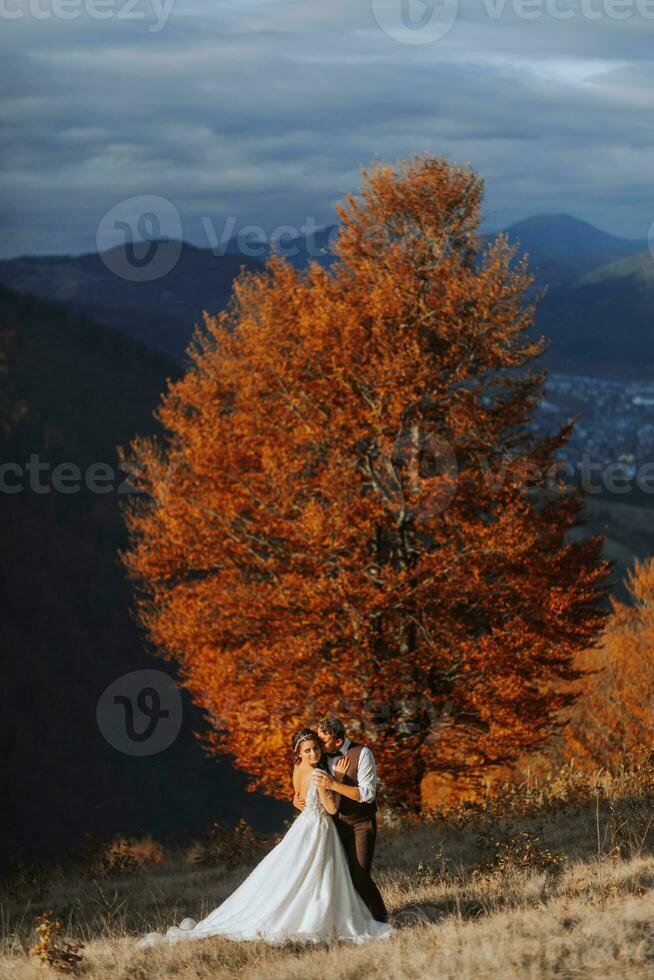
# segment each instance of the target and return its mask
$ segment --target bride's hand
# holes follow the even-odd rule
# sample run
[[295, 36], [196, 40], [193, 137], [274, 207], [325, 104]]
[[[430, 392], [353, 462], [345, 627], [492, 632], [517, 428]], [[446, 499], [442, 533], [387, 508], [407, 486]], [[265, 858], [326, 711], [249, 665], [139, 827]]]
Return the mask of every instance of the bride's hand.
[[329, 790], [332, 789], [333, 781], [328, 773], [322, 770], [313, 770], [312, 778], [319, 789]]
[[347, 773], [350, 765], [350, 761], [346, 756], [342, 756], [334, 763], [333, 770], [334, 776], [341, 782], [343, 778]]

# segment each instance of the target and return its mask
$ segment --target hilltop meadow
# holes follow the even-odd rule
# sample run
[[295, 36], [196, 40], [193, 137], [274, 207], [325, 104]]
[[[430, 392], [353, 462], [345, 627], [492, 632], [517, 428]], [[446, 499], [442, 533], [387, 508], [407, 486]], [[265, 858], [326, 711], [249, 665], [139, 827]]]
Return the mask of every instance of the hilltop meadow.
[[543, 783], [508, 787], [473, 804], [459, 803], [448, 812], [423, 819], [384, 813], [379, 837], [375, 871], [397, 931], [391, 939], [370, 946], [268, 947], [262, 943], [235, 943], [218, 937], [138, 951], [134, 941], [147, 930], [161, 930], [189, 915], [199, 918], [223, 901], [278, 838], [258, 836], [244, 823], [231, 830], [220, 824], [182, 849], [167, 851], [153, 839], [116, 839], [106, 846], [89, 847], [76, 864], [42, 869], [19, 867], [3, 884], [0, 897], [2, 932], [0, 977], [15, 980], [73, 975], [118, 980], [257, 978], [451, 978], [650, 977], [654, 966], [654, 887], [653, 818], [654, 765], [645, 757], [633, 758], [616, 774], [582, 772], [569, 765]]

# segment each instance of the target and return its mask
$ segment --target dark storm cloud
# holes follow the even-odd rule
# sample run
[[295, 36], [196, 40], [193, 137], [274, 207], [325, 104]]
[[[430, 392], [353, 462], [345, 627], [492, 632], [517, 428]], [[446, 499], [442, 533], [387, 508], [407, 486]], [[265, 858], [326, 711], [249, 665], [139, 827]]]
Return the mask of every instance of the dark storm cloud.
[[[573, 5], [543, 3], [539, 20], [524, 20], [515, 1], [462, 4], [449, 31], [433, 44], [409, 44], [393, 39], [378, 24], [401, 0], [332, 2], [267, 0], [177, 0], [164, 18], [165, 4], [149, 8], [147, 0], [132, 8], [142, 19], [120, 18], [126, 0], [116, 0], [111, 18], [34, 19], [25, 0], [25, 16], [3, 23], [4, 132], [3, 181], [6, 220], [1, 254], [94, 249], [96, 229], [105, 212], [124, 197], [158, 194], [172, 201], [181, 215], [185, 238], [207, 246], [207, 226], [219, 236], [229, 216], [238, 224], [258, 223], [270, 230], [280, 223], [333, 220], [332, 204], [359, 184], [359, 167], [374, 159], [395, 160], [428, 149], [470, 164], [486, 178], [488, 225], [497, 226], [538, 211], [569, 211], [617, 232], [643, 238], [654, 215], [649, 189], [654, 141], [652, 119], [654, 13], [615, 20], [599, 0], [563, 20], [554, 14]], [[606, 11], [589, 20], [588, 11]]]

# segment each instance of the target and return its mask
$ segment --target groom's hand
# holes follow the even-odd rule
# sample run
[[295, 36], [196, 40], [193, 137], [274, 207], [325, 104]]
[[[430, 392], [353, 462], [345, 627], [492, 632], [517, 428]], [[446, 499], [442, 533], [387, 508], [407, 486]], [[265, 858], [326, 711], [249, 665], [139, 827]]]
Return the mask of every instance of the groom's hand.
[[299, 793], [295, 793], [294, 797], [293, 804], [298, 810], [303, 810], [305, 806], [305, 799], [301, 797]]
[[350, 766], [350, 761], [346, 756], [342, 756], [334, 763], [333, 770], [333, 776], [340, 782], [347, 773]]

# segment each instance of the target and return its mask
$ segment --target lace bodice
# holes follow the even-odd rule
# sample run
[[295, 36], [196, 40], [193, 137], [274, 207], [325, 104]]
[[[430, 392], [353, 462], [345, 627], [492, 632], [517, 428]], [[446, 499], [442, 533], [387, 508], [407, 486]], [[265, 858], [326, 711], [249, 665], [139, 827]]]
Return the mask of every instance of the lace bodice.
[[317, 791], [315, 783], [311, 780], [306, 794], [304, 812], [307, 813], [314, 813], [318, 814], [325, 811]]
[[311, 778], [306, 795], [303, 813], [317, 816], [328, 814], [322, 802], [318, 793], [316, 785]]

